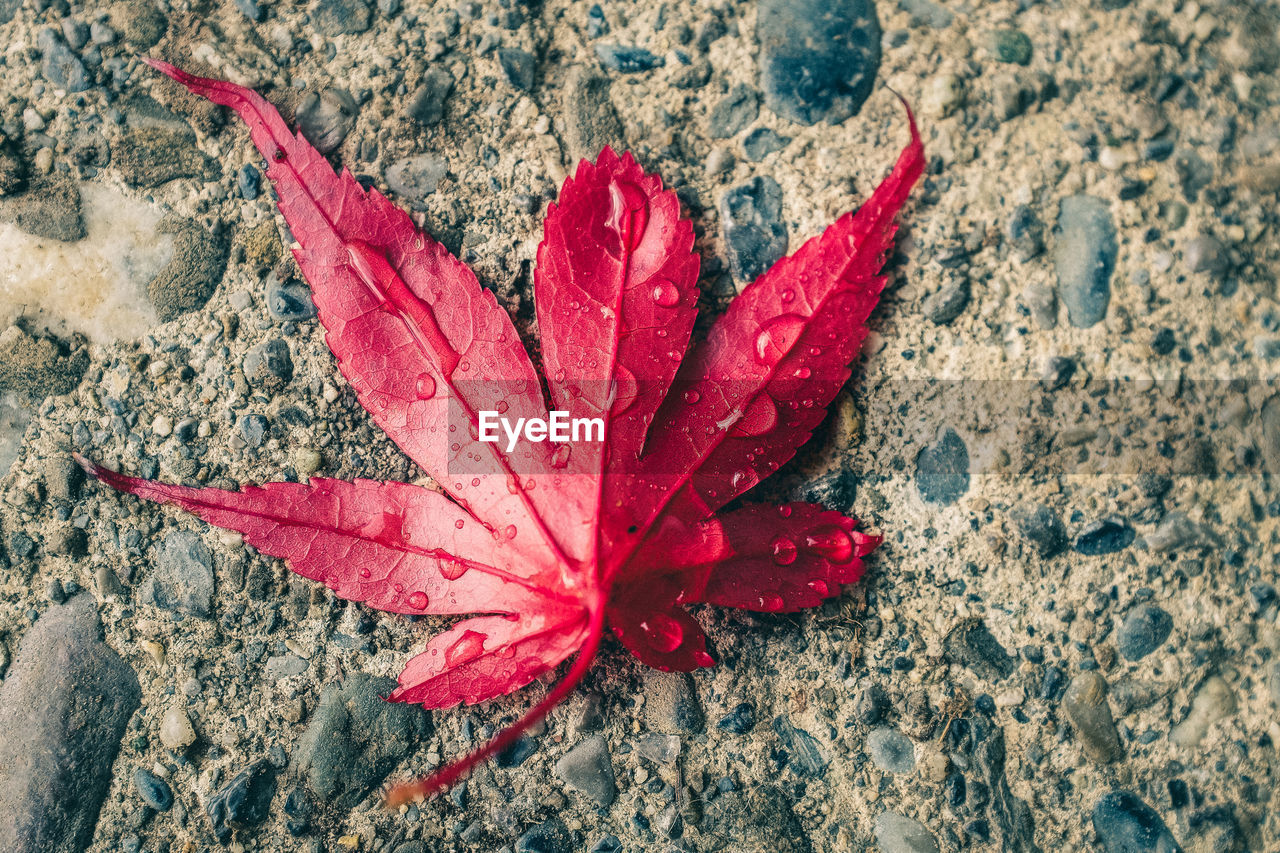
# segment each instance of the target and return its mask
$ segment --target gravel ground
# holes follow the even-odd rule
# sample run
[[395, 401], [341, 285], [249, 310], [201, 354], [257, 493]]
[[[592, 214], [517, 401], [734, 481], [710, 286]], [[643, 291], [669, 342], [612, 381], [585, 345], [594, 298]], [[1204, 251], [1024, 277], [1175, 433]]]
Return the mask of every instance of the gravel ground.
[[[1275, 282], [1280, 151], [1278, 7], [1273, 3], [1035, 0], [966, 4], [928, 0], [713, 0], [705, 3], [166, 0], [0, 0], [0, 651], [0, 848], [17, 851], [380, 850], [639, 851], [1280, 850], [1280, 627], [1275, 565], [1280, 524], [1280, 321]], [[428, 626], [345, 603], [215, 528], [84, 482], [68, 455], [75, 448], [132, 474], [220, 486], [313, 475], [409, 480], [421, 476], [367, 418], [333, 366], [244, 128], [141, 65], [150, 54], [259, 88], [335, 161], [388, 192], [466, 262], [527, 327], [541, 214], [573, 163], [607, 143], [628, 148], [681, 195], [703, 253], [703, 316], [712, 316], [758, 272], [868, 194], [907, 138], [898, 91], [917, 108], [930, 166], [912, 201], [864, 365], [813, 442], [766, 490], [768, 497], [815, 497], [885, 533], [864, 584], [799, 617], [698, 611], [722, 663], [690, 677], [647, 672], [611, 646], [573, 699], [512, 749], [441, 799], [387, 813], [377, 795], [384, 781], [421, 773], [481, 741], [546, 691], [545, 682], [481, 707], [433, 713], [381, 701]]]

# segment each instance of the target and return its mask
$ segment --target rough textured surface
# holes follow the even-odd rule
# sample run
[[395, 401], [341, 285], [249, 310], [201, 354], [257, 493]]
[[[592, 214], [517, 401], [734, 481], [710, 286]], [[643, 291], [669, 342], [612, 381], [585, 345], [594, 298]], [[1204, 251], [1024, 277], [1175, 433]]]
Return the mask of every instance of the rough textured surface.
[[84, 593], [48, 610], [23, 637], [13, 665], [0, 688], [0, 771], [0, 810], [6, 817], [0, 824], [0, 848], [15, 853], [78, 853], [86, 848], [93, 837], [100, 807], [110, 785], [112, 767], [125, 727], [140, 701], [139, 683], [131, 667], [101, 640], [101, 626], [93, 599]]

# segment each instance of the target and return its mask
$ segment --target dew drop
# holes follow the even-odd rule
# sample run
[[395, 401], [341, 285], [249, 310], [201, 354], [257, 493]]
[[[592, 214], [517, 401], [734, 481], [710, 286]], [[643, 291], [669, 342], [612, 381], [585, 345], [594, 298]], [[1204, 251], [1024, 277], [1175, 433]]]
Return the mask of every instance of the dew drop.
[[796, 561], [798, 553], [797, 545], [790, 539], [784, 536], [777, 536], [771, 543], [771, 551], [775, 563], [783, 566], [790, 565]]
[[395, 583], [393, 586], [394, 591], [397, 593], [402, 593], [404, 590], [404, 586], [399, 583]]
[[742, 416], [733, 425], [729, 435], [740, 437], [760, 436], [774, 429], [778, 422], [778, 412], [776, 404], [773, 399], [766, 394], [760, 394], [747, 407]]
[[615, 368], [616, 378], [610, 383], [607, 407], [612, 415], [616, 417], [629, 409], [635, 404], [640, 392], [639, 383], [632, 372], [618, 364]]
[[484, 642], [488, 636], [471, 630], [467, 630], [445, 650], [446, 665], [452, 667], [479, 657], [484, 652]]
[[684, 393], [683, 398], [686, 403], [692, 405], [697, 403], [701, 398], [699, 393], [695, 390], [689, 390]]
[[561, 469], [566, 468], [571, 454], [571, 447], [567, 444], [562, 444], [555, 449], [551, 456], [550, 462], [551, 468]]
[[649, 205], [644, 191], [633, 183], [621, 181], [614, 181], [609, 185], [610, 201], [610, 211], [607, 222], [608, 226], [616, 232], [621, 242], [621, 248], [629, 253], [639, 244], [647, 226], [649, 215]]
[[508, 540], [514, 540], [517, 535], [517, 529], [515, 525], [508, 525], [503, 531], [504, 537]]
[[403, 516], [393, 512], [386, 511], [376, 515], [363, 525], [361, 529], [362, 535], [383, 545], [394, 547], [403, 545], [406, 541]]
[[752, 471], [743, 469], [735, 472], [731, 478], [731, 485], [734, 490], [740, 492], [752, 488], [755, 484], [759, 482], [759, 477]]
[[651, 294], [653, 300], [658, 306], [670, 308], [679, 304], [680, 298], [680, 294], [674, 283], [665, 279], [663, 279], [654, 284]]
[[367, 568], [361, 568], [359, 571], [360, 578], [367, 579], [371, 577], [371, 570]]
[[419, 610], [425, 610], [428, 604], [428, 596], [423, 591], [415, 591], [408, 596], [407, 602], [410, 607]]
[[499, 415], [504, 414], [510, 409], [508, 403], [504, 400], [498, 402], [495, 408]]
[[782, 505], [778, 507], [779, 515], [784, 518], [788, 518], [792, 515], [793, 511], [793, 507], [789, 505]]
[[837, 565], [847, 563], [854, 557], [854, 545], [851, 537], [847, 531], [835, 525], [823, 525], [806, 532], [804, 550]]
[[812, 374], [811, 368], [803, 366], [796, 369], [793, 374], [795, 378], [804, 380], [810, 378]]
[[756, 360], [761, 364], [770, 365], [775, 364], [789, 352], [803, 331], [805, 319], [797, 314], [784, 314], [774, 318], [763, 325], [757, 334], [754, 347]]
[[460, 518], [460, 519], [455, 520], [454, 525], [456, 529], [460, 530], [464, 528], [465, 524], [465, 520]]
[[830, 586], [827, 582], [820, 580], [812, 580], [807, 585], [813, 592], [821, 598], [825, 598], [831, 596], [831, 590]]
[[693, 657], [696, 664], [700, 667], [709, 667], [714, 665], [715, 661], [707, 652], [699, 650], [694, 653]]
[[794, 289], [786, 288], [781, 293], [781, 301], [784, 303], [789, 303], [793, 301], [796, 295]]
[[684, 631], [680, 624], [672, 617], [663, 613], [657, 613], [649, 620], [640, 624], [650, 646], [660, 653], [669, 653], [679, 647], [684, 638]]
[[773, 592], [761, 595], [759, 599], [759, 605], [762, 610], [768, 612], [776, 612], [783, 608], [785, 603], [783, 597]]
[[419, 400], [431, 399], [434, 395], [436, 390], [436, 383], [433, 377], [427, 373], [423, 373], [418, 376], [415, 386], [415, 392]]
[[456, 580], [464, 575], [468, 571], [469, 566], [465, 561], [456, 559], [447, 559], [441, 559], [439, 566], [442, 576], [446, 579], [451, 581]]

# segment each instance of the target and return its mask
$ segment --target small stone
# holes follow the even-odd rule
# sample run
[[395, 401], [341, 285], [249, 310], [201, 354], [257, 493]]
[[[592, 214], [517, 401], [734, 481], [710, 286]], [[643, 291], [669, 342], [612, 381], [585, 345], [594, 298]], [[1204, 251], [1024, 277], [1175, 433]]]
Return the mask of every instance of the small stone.
[[447, 71], [438, 67], [433, 67], [424, 74], [421, 83], [408, 100], [405, 110], [410, 119], [425, 126], [432, 126], [439, 122], [444, 115], [445, 103], [455, 84], [454, 77]]
[[1214, 278], [1219, 278], [1228, 270], [1228, 255], [1222, 243], [1212, 236], [1201, 234], [1189, 241], [1183, 251], [1183, 260], [1189, 272], [1202, 273]]
[[1102, 320], [1106, 314], [1110, 298], [1110, 284], [1116, 261], [1117, 247], [1115, 230], [1107, 204], [1100, 199], [1087, 195], [1075, 195], [1062, 200], [1059, 214], [1055, 255], [1058, 284], [1058, 295], [1066, 306], [1070, 323], [1077, 328], [1088, 328]]
[[824, 776], [831, 759], [828, 752], [812, 734], [796, 727], [784, 716], [779, 716], [773, 720], [773, 728], [779, 739], [781, 749], [791, 770], [798, 776], [805, 778], [819, 778]]
[[265, 280], [265, 301], [268, 312], [274, 319], [284, 322], [302, 322], [315, 318], [317, 311], [311, 296], [310, 288], [304, 283], [292, 278], [282, 278], [274, 269]]
[[607, 144], [618, 151], [626, 148], [623, 125], [610, 96], [611, 85], [609, 79], [579, 66], [571, 70], [566, 81], [563, 102], [566, 140], [570, 155], [575, 158], [594, 158]]
[[1065, 549], [1068, 539], [1067, 532], [1058, 514], [1043, 504], [1017, 506], [1010, 514], [1020, 533], [1031, 543], [1042, 558], [1048, 558], [1056, 555]]
[[160, 223], [158, 230], [162, 233], [173, 235], [173, 248], [171, 261], [147, 284], [147, 294], [160, 320], [166, 322], [204, 307], [222, 280], [229, 260], [231, 242], [229, 234], [220, 227], [208, 229], [191, 220], [168, 218]]
[[158, 607], [202, 618], [209, 618], [211, 612], [214, 583], [211, 554], [198, 533], [180, 530], [168, 534], [161, 545], [156, 560], [156, 569], [150, 584], [150, 600]]
[[393, 193], [411, 203], [420, 203], [437, 190], [439, 183], [448, 175], [448, 165], [444, 159], [434, 154], [423, 154], [395, 161], [386, 171], [387, 184]]
[[30, 182], [27, 191], [6, 202], [0, 209], [0, 220], [13, 222], [19, 229], [35, 236], [67, 243], [78, 241], [84, 238], [87, 233], [82, 214], [82, 200], [78, 185], [74, 180], [66, 177], [40, 178]]
[[936, 325], [946, 325], [958, 318], [970, 301], [970, 286], [968, 277], [961, 275], [947, 278], [941, 288], [928, 296], [922, 304], [922, 314]]
[[947, 659], [965, 666], [981, 678], [992, 682], [1007, 679], [1014, 671], [1017, 662], [1000, 644], [980, 618], [972, 617], [961, 622], [948, 633], [942, 642]]
[[681, 749], [681, 742], [678, 736], [672, 735], [665, 735], [654, 732], [646, 732], [639, 736], [634, 743], [635, 752], [643, 758], [657, 764], [667, 766], [674, 766], [680, 755]]
[[1039, 327], [1043, 329], [1052, 329], [1056, 327], [1058, 307], [1056, 290], [1045, 281], [1034, 281], [1027, 285], [1023, 292], [1023, 297], [1029, 311]]
[[968, 450], [964, 442], [952, 428], [944, 427], [935, 445], [927, 447], [920, 452], [916, 460], [915, 481], [922, 498], [927, 502], [943, 505], [953, 504], [968, 491], [970, 482]]
[[1058, 390], [1066, 386], [1076, 371], [1076, 364], [1073, 359], [1059, 356], [1055, 356], [1047, 359], [1040, 381], [1045, 390], [1050, 392]]
[[716, 177], [730, 172], [737, 161], [732, 152], [725, 147], [716, 147], [711, 150], [707, 157], [705, 168], [709, 177]]
[[269, 426], [268, 420], [260, 414], [248, 414], [241, 417], [238, 422], [238, 429], [247, 446], [255, 449], [261, 447], [264, 442]]
[[886, 811], [876, 816], [874, 823], [874, 834], [881, 853], [938, 853], [938, 844], [932, 833], [920, 822], [896, 812]]
[[596, 44], [595, 51], [602, 64], [608, 69], [622, 73], [636, 73], [664, 66], [665, 60], [645, 49], [637, 47], [612, 44]]
[[144, 768], [138, 768], [135, 772], [133, 779], [135, 787], [143, 801], [151, 808], [159, 812], [167, 811], [172, 807], [174, 800], [171, 788], [165, 781]]
[[197, 148], [194, 134], [187, 128], [144, 125], [127, 129], [113, 144], [111, 164], [118, 170], [127, 185], [139, 188], [155, 188], [174, 180], [186, 178], [208, 179], [216, 173], [216, 164]]
[[1043, 251], [1043, 225], [1036, 213], [1028, 205], [1018, 205], [1011, 213], [1004, 230], [1005, 236], [1014, 251], [1015, 256], [1019, 262], [1025, 263], [1037, 256]]
[[1175, 744], [1186, 749], [1193, 749], [1203, 740], [1212, 724], [1233, 715], [1237, 709], [1237, 702], [1235, 694], [1223, 678], [1216, 674], [1206, 679], [1197, 690], [1187, 717], [1172, 728], [1170, 732], [1170, 740]]
[[296, 448], [292, 454], [292, 460], [293, 466], [300, 477], [305, 478], [310, 476], [320, 469], [322, 464], [322, 456], [315, 448], [305, 446]]
[[933, 76], [927, 83], [923, 95], [923, 105], [927, 113], [938, 118], [944, 118], [954, 113], [964, 105], [967, 96], [966, 87], [963, 80], [954, 73], [947, 72]]
[[159, 739], [166, 748], [179, 753], [196, 741], [196, 733], [188, 716], [183, 710], [175, 706], [171, 706], [165, 712], [161, 720], [159, 731]]
[[37, 35], [36, 44], [42, 55], [41, 70], [43, 77], [54, 86], [72, 93], [86, 91], [92, 86], [92, 80], [82, 61], [68, 45], [57, 31], [51, 28], [45, 28]]
[[1092, 814], [1092, 823], [1106, 853], [1181, 853], [1180, 847], [1158, 814], [1137, 796], [1129, 791], [1117, 790], [1104, 795], [1095, 805]]
[[573, 853], [574, 847], [573, 839], [564, 821], [559, 818], [552, 818], [535, 826], [524, 833], [516, 840], [515, 853]]
[[1079, 553], [1091, 556], [1098, 556], [1117, 552], [1128, 547], [1135, 539], [1135, 531], [1124, 519], [1113, 516], [1089, 524], [1078, 533], [1072, 543], [1072, 548]]
[[1013, 29], [1000, 29], [991, 32], [991, 49], [996, 59], [1001, 62], [1023, 65], [1028, 65], [1032, 56], [1032, 44], [1030, 38], [1023, 32]]
[[1168, 639], [1173, 627], [1172, 617], [1165, 610], [1151, 603], [1143, 603], [1133, 608], [1125, 618], [1117, 633], [1116, 642], [1117, 649], [1127, 660], [1137, 661], [1159, 648]]
[[732, 711], [726, 715], [717, 723], [717, 727], [731, 733], [740, 735], [748, 733], [755, 726], [756, 720], [755, 708], [750, 702], [743, 702], [734, 707]]
[[754, 162], [759, 162], [769, 155], [783, 149], [790, 141], [790, 137], [781, 136], [769, 128], [758, 128], [746, 136], [742, 143], [743, 150], [747, 158]]
[[786, 253], [788, 242], [786, 226], [781, 220], [782, 206], [782, 189], [772, 177], [758, 176], [749, 182], [730, 189], [721, 196], [720, 211], [731, 270], [735, 279], [742, 285], [750, 284]]
[[237, 173], [237, 188], [242, 198], [251, 201], [256, 199], [260, 193], [261, 175], [257, 168], [250, 164], [245, 164]]
[[281, 338], [271, 338], [251, 349], [246, 355], [242, 364], [244, 374], [249, 383], [259, 389], [271, 393], [278, 391], [286, 385], [293, 377], [293, 365], [288, 344]]
[[312, 23], [321, 34], [331, 37], [365, 32], [370, 28], [372, 17], [372, 11], [366, 0], [320, 0], [311, 11]]
[[913, 743], [895, 728], [879, 727], [870, 732], [867, 739], [867, 747], [873, 761], [882, 771], [899, 774], [913, 772], [915, 765], [915, 756]]
[[761, 0], [757, 6], [756, 33], [760, 79], [766, 105], [782, 118], [809, 126], [823, 120], [836, 125], [857, 113], [871, 91], [880, 63], [880, 29], [873, 0], [848, 0], [835, 4], [819, 0]]
[[1101, 675], [1094, 671], [1085, 671], [1075, 676], [1070, 683], [1062, 701], [1067, 716], [1080, 740], [1085, 753], [1096, 762], [1107, 763], [1121, 759], [1123, 751], [1107, 699], [1107, 684]]
[[516, 49], [502, 48], [497, 51], [498, 61], [505, 77], [512, 86], [522, 91], [529, 91], [533, 88], [536, 62], [535, 57], [527, 51]]
[[644, 674], [644, 693], [645, 697], [644, 714], [645, 724], [652, 730], [667, 734], [698, 733], [704, 729], [704, 714], [696, 693], [692, 679], [687, 673], [665, 672], [650, 670]]
[[269, 817], [270, 804], [276, 790], [276, 772], [267, 760], [259, 760], [238, 773], [223, 787], [209, 796], [205, 803], [205, 809], [210, 819], [215, 836], [224, 843], [230, 839], [234, 830], [243, 830], [262, 823]]
[[749, 86], [738, 84], [712, 108], [708, 121], [708, 134], [714, 139], [727, 138], [735, 135], [755, 121], [759, 111], [758, 93]]
[[296, 111], [298, 128], [310, 143], [323, 154], [328, 154], [338, 148], [354, 126], [358, 108], [352, 96], [343, 89], [327, 88], [319, 92], [309, 92], [303, 98]]
[[706, 804], [701, 829], [703, 836], [712, 839], [732, 839], [732, 846], [721, 846], [722, 850], [743, 853], [812, 853], [813, 847], [803, 826], [793, 810], [794, 798], [769, 781], [751, 785], [745, 790], [736, 790], [731, 781], [726, 779], [727, 784], [718, 789], [718, 794]]
[[159, 42], [168, 29], [168, 20], [164, 13], [153, 3], [148, 0], [138, 0], [126, 4], [121, 8], [116, 23], [130, 47], [139, 52], [147, 50]]
[[78, 51], [88, 43], [90, 36], [90, 28], [84, 22], [72, 17], [64, 17], [60, 24], [63, 36], [72, 49]]
[[854, 711], [859, 721], [868, 726], [876, 724], [884, 718], [891, 706], [890, 698], [884, 688], [874, 683], [866, 686], [859, 694], [855, 702]]
[[595, 801], [601, 807], [609, 807], [617, 797], [617, 788], [608, 745], [603, 735], [595, 734], [585, 739], [563, 756], [555, 765], [556, 773], [565, 784]]
[[85, 478], [84, 470], [67, 454], [58, 454], [47, 459], [44, 464], [44, 479], [47, 496], [54, 500], [71, 502], [79, 497]]
[[108, 45], [114, 43], [118, 37], [117, 31], [104, 21], [94, 21], [90, 27], [90, 37], [92, 42], [96, 45]]

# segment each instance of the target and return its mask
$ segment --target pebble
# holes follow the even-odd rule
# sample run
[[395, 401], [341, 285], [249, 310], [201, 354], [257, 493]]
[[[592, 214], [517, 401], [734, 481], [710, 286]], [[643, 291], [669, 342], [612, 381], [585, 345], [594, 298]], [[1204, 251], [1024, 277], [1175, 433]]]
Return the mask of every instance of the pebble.
[[944, 118], [956, 112], [965, 104], [967, 93], [964, 81], [957, 74], [945, 72], [931, 77], [925, 86], [922, 97], [923, 105], [927, 113], [938, 118]]
[[1003, 680], [1013, 674], [1017, 662], [999, 642], [980, 618], [974, 617], [958, 623], [943, 639], [943, 646], [946, 657], [951, 661], [965, 666], [981, 678], [993, 682]]
[[174, 800], [172, 791], [168, 783], [145, 768], [137, 768], [133, 778], [134, 785], [143, 801], [151, 808], [159, 812], [167, 811], [172, 807]]
[[595, 49], [597, 57], [606, 68], [621, 73], [636, 73], [664, 66], [665, 60], [645, 49], [637, 47], [612, 44], [596, 44]]
[[769, 128], [757, 128], [747, 135], [742, 142], [743, 151], [747, 158], [754, 162], [759, 162], [769, 155], [783, 149], [790, 141], [790, 137], [781, 136]]
[[42, 55], [41, 72], [45, 79], [56, 87], [73, 93], [86, 91], [92, 86], [92, 80], [81, 59], [63, 39], [57, 31], [51, 28], [44, 28], [37, 36], [36, 44]]
[[1196, 747], [1204, 738], [1212, 724], [1234, 714], [1237, 708], [1237, 700], [1234, 692], [1222, 677], [1213, 674], [1200, 685], [1192, 702], [1190, 711], [1185, 719], [1173, 727], [1170, 732], [1170, 740], [1178, 746], [1188, 749]]
[[717, 723], [717, 727], [725, 731], [739, 735], [746, 734], [754, 728], [756, 721], [755, 707], [750, 702], [743, 702], [736, 706]]
[[944, 427], [936, 443], [923, 449], [917, 456], [915, 470], [915, 482], [920, 495], [926, 502], [944, 505], [953, 504], [968, 491], [970, 483], [968, 450], [963, 440], [951, 427]]
[[317, 311], [308, 286], [302, 282], [292, 278], [283, 278], [273, 270], [265, 279], [265, 299], [267, 310], [271, 317], [282, 322], [302, 322], [315, 318]]
[[509, 48], [502, 48], [497, 51], [497, 56], [500, 67], [508, 83], [522, 91], [529, 91], [533, 88], [536, 62], [535, 57], [525, 50]]
[[405, 112], [410, 119], [424, 126], [431, 126], [436, 124], [443, 118], [446, 101], [455, 84], [455, 80], [447, 70], [439, 67], [433, 67], [425, 72], [419, 85], [406, 103]]
[[922, 314], [936, 325], [946, 325], [958, 318], [970, 301], [970, 286], [968, 278], [963, 275], [948, 276], [941, 287], [930, 295], [922, 302]]
[[180, 753], [196, 741], [196, 733], [188, 715], [179, 707], [171, 706], [165, 712], [161, 720], [158, 734], [161, 742], [166, 748], [176, 753]]
[[575, 158], [594, 158], [607, 145], [619, 150], [626, 149], [623, 125], [611, 98], [609, 78], [580, 66], [571, 69], [566, 80], [563, 101], [563, 112], [565, 124], [565, 136], [570, 155]]
[[1092, 814], [1092, 824], [1101, 841], [1104, 853], [1181, 853], [1180, 847], [1157, 812], [1130, 791], [1116, 790], [1106, 794], [1095, 804]]
[[727, 138], [737, 134], [756, 120], [759, 110], [759, 96], [756, 90], [744, 84], [739, 84], [729, 91], [727, 95], [715, 104], [708, 117], [708, 134], [714, 139]]
[[1183, 261], [1189, 272], [1202, 273], [1214, 278], [1219, 278], [1227, 271], [1228, 265], [1227, 251], [1220, 241], [1211, 235], [1201, 234], [1190, 240], [1183, 249]]
[[23, 635], [14, 661], [0, 687], [0, 807], [0, 851], [75, 851], [89, 849], [100, 808], [111, 785], [113, 763], [128, 722], [140, 703], [141, 690], [135, 672], [101, 639], [102, 629], [94, 600], [85, 592], [48, 608]]
[[1044, 504], [1015, 506], [1010, 515], [1018, 530], [1035, 548], [1038, 554], [1043, 558], [1055, 556], [1066, 548], [1068, 537], [1066, 529], [1057, 513]]
[[773, 720], [773, 728], [779, 739], [781, 752], [791, 770], [798, 776], [811, 779], [823, 777], [831, 760], [830, 754], [810, 732], [795, 727], [785, 716], [779, 716]]
[[1155, 604], [1142, 603], [1132, 609], [1125, 618], [1116, 634], [1116, 646], [1120, 654], [1128, 660], [1137, 661], [1159, 648], [1169, 638], [1173, 625], [1172, 617], [1164, 610]]
[[877, 727], [870, 732], [867, 739], [868, 750], [875, 765], [883, 771], [899, 774], [913, 772], [915, 765], [914, 744], [896, 729], [885, 727]]
[[1120, 759], [1123, 755], [1123, 750], [1107, 699], [1107, 684], [1101, 675], [1094, 671], [1085, 671], [1074, 677], [1070, 683], [1062, 701], [1067, 716], [1080, 740], [1085, 753], [1096, 762], [1107, 763]]
[[[174, 180], [185, 178], [212, 178], [217, 172], [216, 163], [200, 151], [189, 128], [145, 125], [128, 129], [112, 147], [112, 164], [128, 186], [142, 188], [155, 188]], [[175, 246], [175, 257], [179, 253]]]
[[682, 744], [680, 738], [674, 735], [665, 735], [654, 732], [647, 732], [640, 735], [634, 743], [634, 751], [643, 758], [656, 764], [667, 766], [674, 766], [680, 756]]
[[925, 826], [918, 821], [893, 811], [885, 811], [876, 816], [874, 823], [874, 834], [881, 853], [938, 853], [939, 848], [935, 837]]
[[1032, 208], [1026, 205], [1019, 205], [1014, 208], [1005, 224], [1004, 234], [1014, 252], [1015, 258], [1022, 263], [1026, 263], [1040, 254], [1044, 249], [1043, 234], [1043, 224]]
[[666, 734], [695, 734], [703, 731], [705, 723], [703, 710], [696, 693], [692, 679], [687, 673], [663, 672], [656, 670], [647, 670], [644, 676], [643, 692], [645, 696], [644, 719], [646, 726], [651, 730]]
[[118, 37], [117, 31], [104, 21], [94, 21], [90, 27], [90, 38], [94, 45], [108, 45], [114, 43]]
[[1023, 65], [1028, 65], [1032, 56], [1032, 44], [1030, 38], [1023, 32], [1013, 29], [999, 29], [992, 32], [990, 38], [992, 53], [999, 62]]
[[835, 125], [856, 114], [872, 90], [880, 62], [880, 29], [873, 0], [844, 0], [835, 4], [822, 0], [760, 0], [757, 5], [756, 32], [760, 78], [765, 104], [779, 117], [810, 126], [822, 120]]
[[1073, 550], [1084, 555], [1096, 556], [1114, 553], [1129, 547], [1135, 539], [1135, 531], [1124, 519], [1114, 516], [1089, 523], [1076, 535], [1072, 543]]
[[268, 419], [259, 414], [252, 413], [242, 416], [239, 420], [237, 425], [241, 436], [248, 447], [255, 449], [260, 448], [264, 442], [269, 426]]
[[255, 166], [246, 163], [237, 173], [237, 188], [242, 198], [249, 201], [255, 200], [260, 193], [261, 181], [261, 174]]
[[262, 823], [269, 815], [271, 802], [276, 790], [276, 770], [267, 760], [259, 760], [238, 773], [224, 786], [210, 795], [205, 802], [205, 809], [210, 819], [214, 834], [221, 842], [225, 843], [231, 838], [233, 830], [244, 830]]
[[156, 568], [145, 596], [158, 607], [176, 612], [207, 619], [211, 615], [214, 584], [212, 555], [198, 533], [178, 529], [166, 535], [156, 555]]
[[516, 841], [515, 853], [573, 853], [574, 847], [573, 839], [566, 824], [559, 818], [551, 818], [535, 826], [522, 834]]
[[281, 389], [292, 379], [294, 369], [288, 344], [282, 338], [271, 338], [249, 350], [242, 363], [243, 372], [249, 383], [259, 389], [272, 394]]
[[304, 136], [321, 154], [328, 154], [338, 148], [354, 126], [358, 108], [352, 96], [345, 89], [327, 88], [319, 92], [308, 92], [303, 98], [296, 111], [297, 126]]
[[331, 804], [345, 812], [353, 808], [381, 783], [386, 777], [430, 730], [430, 717], [415, 705], [386, 702], [383, 698], [396, 688], [395, 680], [359, 672], [348, 675], [343, 681], [328, 684], [321, 693], [319, 702], [293, 753], [293, 766], [316, 801]]
[[731, 785], [719, 790], [719, 794], [706, 804], [701, 828], [703, 836], [713, 839], [732, 839], [732, 846], [723, 849], [748, 853], [812, 853], [813, 847], [804, 828], [792, 809], [793, 798], [772, 783], [752, 784], [745, 790], [735, 790]]
[[1058, 295], [1067, 308], [1069, 323], [1078, 328], [1088, 328], [1102, 320], [1106, 314], [1110, 298], [1110, 284], [1116, 261], [1117, 247], [1115, 228], [1106, 202], [1093, 196], [1077, 195], [1062, 200], [1058, 221], [1055, 260], [1058, 285]]
[[404, 200], [411, 203], [422, 202], [429, 195], [436, 191], [440, 182], [448, 173], [447, 161], [435, 154], [422, 154], [396, 161], [386, 171], [387, 184], [390, 190]]
[[866, 725], [874, 725], [885, 717], [891, 706], [890, 698], [884, 688], [877, 684], [868, 684], [859, 694], [854, 705], [855, 714], [859, 721]]
[[772, 177], [758, 176], [746, 183], [732, 188], [722, 194], [719, 206], [731, 272], [740, 285], [749, 284], [786, 254], [788, 243], [787, 229], [781, 219], [782, 209], [782, 189]]
[[608, 744], [603, 735], [595, 734], [584, 739], [558, 760], [555, 766], [556, 773], [566, 785], [590, 798], [601, 807], [608, 807], [614, 802], [618, 793]]
[[90, 27], [78, 19], [70, 17], [64, 17], [60, 24], [63, 36], [73, 50], [78, 51], [85, 47], [90, 37]]
[[367, 31], [371, 25], [372, 11], [366, 0], [320, 0], [311, 11], [312, 23], [321, 34], [332, 37], [349, 34], [361, 33]]

